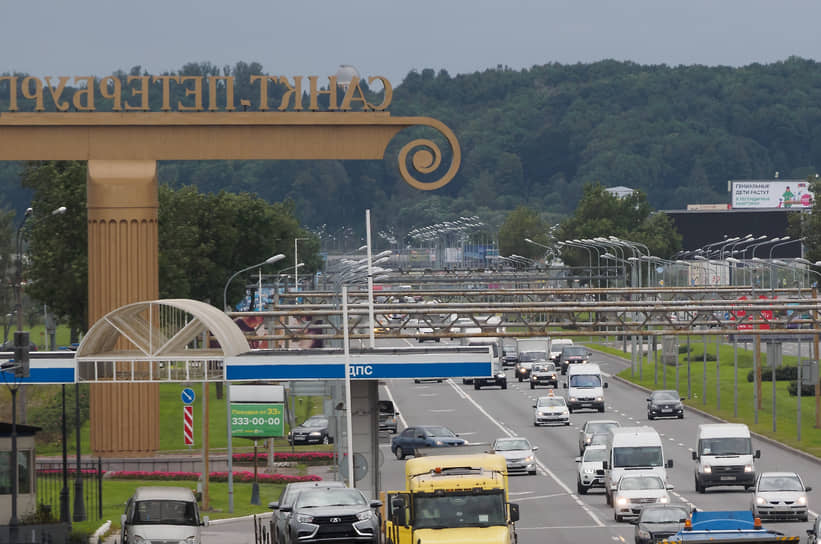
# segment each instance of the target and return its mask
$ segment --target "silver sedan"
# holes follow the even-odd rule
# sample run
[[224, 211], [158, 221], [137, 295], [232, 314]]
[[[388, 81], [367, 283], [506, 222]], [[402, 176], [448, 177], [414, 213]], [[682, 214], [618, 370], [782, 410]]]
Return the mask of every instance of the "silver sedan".
[[751, 507], [754, 516], [763, 519], [798, 519], [802, 521], [808, 521], [808, 505], [807, 492], [813, 488], [805, 486], [801, 478], [795, 472], [764, 472], [759, 475], [756, 481]]

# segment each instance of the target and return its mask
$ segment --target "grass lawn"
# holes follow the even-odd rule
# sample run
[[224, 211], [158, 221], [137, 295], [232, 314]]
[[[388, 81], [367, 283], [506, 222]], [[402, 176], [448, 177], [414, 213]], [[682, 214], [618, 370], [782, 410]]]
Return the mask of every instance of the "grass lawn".
[[[738, 416], [734, 416], [734, 355], [733, 344], [722, 343], [719, 348], [719, 364], [715, 361], [706, 361], [706, 395], [704, 389], [704, 346], [700, 335], [695, 342], [691, 336], [690, 374], [691, 396], [684, 404], [706, 411], [728, 421], [748, 424], [751, 430], [821, 458], [821, 431], [815, 428], [815, 397], [802, 397], [802, 440], [797, 440], [797, 398], [788, 394], [788, 381], [777, 381], [775, 391], [776, 430], [772, 431], [773, 395], [772, 382], [762, 381], [762, 401], [756, 425], [754, 411], [754, 384], [747, 381], [747, 374], [753, 367], [753, 352], [743, 349], [743, 344], [738, 344]], [[643, 356], [641, 369], [637, 364], [634, 371], [629, 368], [619, 373], [620, 377], [652, 389], [664, 388], [664, 378], [666, 372], [666, 389], [677, 389], [683, 398], [687, 399], [688, 389], [687, 353], [679, 355], [678, 389], [676, 385], [676, 367], [659, 364], [656, 376], [652, 354], [649, 361]], [[616, 348], [591, 343], [592, 348], [629, 360], [629, 355]], [[707, 344], [707, 356], [716, 356], [716, 343], [708, 340]], [[796, 365], [797, 357], [784, 355], [783, 359], [784, 365]], [[720, 407], [718, 401], [716, 383], [720, 383]], [[762, 365], [766, 365], [766, 354], [762, 353], [761, 359]], [[679, 345], [686, 345], [686, 339], [682, 337]], [[809, 357], [805, 346], [803, 358]]]
[[[234, 513], [228, 512], [228, 484], [211, 482], [209, 486], [209, 509], [201, 511], [202, 515], [209, 516], [210, 520], [270, 512], [267, 506], [269, 502], [277, 500], [281, 491], [285, 484], [260, 483], [260, 505], [250, 505], [252, 484], [234, 482]], [[196, 492], [196, 482], [192, 481], [173, 482], [152, 480], [117, 480], [103, 479], [103, 517], [82, 522], [72, 522], [73, 530], [86, 532], [90, 534], [97, 530], [107, 519], [112, 521], [112, 533], [119, 533], [120, 517], [124, 512], [125, 504], [138, 486], [176, 486], [189, 487]], [[69, 504], [73, 504], [73, 486], [69, 485], [72, 494]], [[91, 513], [86, 513], [91, 517]]]
[[[195, 447], [189, 450], [183, 443], [183, 422], [182, 403], [180, 396], [183, 384], [164, 384], [159, 384], [160, 394], [160, 453], [186, 453], [190, 451], [197, 453], [201, 451], [202, 429], [203, 384], [195, 384], [191, 385], [197, 396], [194, 405], [194, 435]], [[226, 405], [224, 398], [218, 400], [216, 394], [216, 384], [211, 383], [209, 390], [209, 440], [210, 450], [227, 450]], [[298, 423], [304, 421], [308, 416], [322, 412], [322, 397], [299, 397], [294, 402], [295, 419]], [[39, 456], [61, 455], [62, 447], [58, 441], [47, 444], [38, 444], [37, 450]], [[85, 455], [90, 453], [89, 425], [87, 421], [81, 429], [81, 448]], [[233, 450], [238, 451], [253, 451], [253, 441], [236, 437], [233, 441]], [[61, 386], [32, 386], [37, 388], [37, 394], [59, 396]], [[275, 442], [275, 450], [280, 451], [290, 447], [285, 438], [277, 438]], [[69, 429], [69, 450], [74, 453], [74, 429]], [[311, 446], [312, 451], [329, 448], [321, 446]], [[37, 421], [29, 420], [29, 424], [38, 425]], [[285, 429], [286, 434], [288, 430], [287, 423]]]

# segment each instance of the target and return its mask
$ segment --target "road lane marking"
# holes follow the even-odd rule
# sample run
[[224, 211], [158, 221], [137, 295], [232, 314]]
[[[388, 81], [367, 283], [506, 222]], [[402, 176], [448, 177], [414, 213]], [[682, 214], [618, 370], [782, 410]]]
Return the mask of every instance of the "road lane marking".
[[[605, 525], [591, 509], [588, 505], [579, 499], [577, 495], [556, 476], [546, 465], [537, 458], [535, 460], [538, 467], [555, 481], [588, 515], [597, 525], [602, 527]], [[481, 405], [466, 393], [453, 380], [449, 379], [447, 383], [463, 398], [472, 404], [493, 423], [498, 427], [509, 437], [514, 437], [516, 434], [507, 429], [504, 425], [487, 412]]]
[[519, 502], [527, 500], [531, 500], [551, 498], [562, 496], [560, 497], [563, 497], [567, 495], [564, 493], [555, 493], [557, 494], [544, 495], [518, 498], [516, 502]]
[[[548, 530], [553, 529], [558, 530], [581, 529], [595, 529], [624, 528], [624, 525], [605, 525], [601, 526], [595, 525], [585, 525], [563, 526], [550, 526], [528, 527], [522, 527], [517, 524], [516, 529], [517, 531], [538, 530]], [[615, 541], [618, 537], [613, 537]]]
[[453, 412], [456, 410], [454, 409], [430, 409], [427, 411], [435, 413], [444, 413]]
[[421, 397], [434, 397], [439, 395], [436, 393], [425, 393], [418, 395]]

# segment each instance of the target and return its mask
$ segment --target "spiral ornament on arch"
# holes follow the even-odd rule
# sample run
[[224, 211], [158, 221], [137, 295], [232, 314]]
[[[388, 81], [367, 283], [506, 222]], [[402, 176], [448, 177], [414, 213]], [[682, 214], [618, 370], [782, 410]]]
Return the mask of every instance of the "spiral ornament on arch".
[[414, 188], [427, 191], [439, 189], [451, 181], [458, 171], [461, 161], [461, 151], [458, 141], [452, 131], [444, 123], [428, 118], [415, 126], [428, 126], [436, 130], [444, 136], [447, 140], [452, 152], [449, 168], [440, 178], [432, 181], [424, 181], [417, 178], [408, 168], [409, 159], [415, 173], [426, 175], [436, 172], [442, 165], [442, 152], [438, 144], [430, 139], [422, 138], [413, 140], [403, 145], [398, 154], [398, 166], [403, 180]]

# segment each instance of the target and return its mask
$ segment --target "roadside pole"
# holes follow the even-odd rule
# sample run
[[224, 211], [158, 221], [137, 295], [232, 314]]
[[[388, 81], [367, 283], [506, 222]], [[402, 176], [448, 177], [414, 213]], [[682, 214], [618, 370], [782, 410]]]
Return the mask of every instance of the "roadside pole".
[[715, 336], [716, 344], [716, 396], [717, 410], [721, 409], [720, 382], [720, 350], [721, 340], [720, 336]]
[[[816, 380], [815, 385], [815, 428], [821, 429], [821, 381]], [[814, 359], [820, 363], [821, 363], [821, 357], [819, 357], [819, 343], [819, 335], [817, 332], [814, 336]], [[814, 329], [818, 330], [819, 313], [816, 309], [813, 312], [814, 317], [813, 322]], [[818, 293], [817, 287], [813, 287], [812, 292], [813, 301], [817, 301]]]
[[737, 336], [733, 335], [734, 364], [734, 405], [733, 410], [734, 414], [734, 418], [738, 418], [738, 353]]
[[690, 337], [688, 333], [687, 338], [687, 398], [692, 400], [692, 389], [691, 370], [691, 366]]
[[702, 385], [702, 404], [706, 406], [707, 374], [707, 336], [703, 334], [703, 362]]
[[802, 376], [802, 367], [803, 365], [799, 355], [797, 370], [797, 441], [801, 442], [801, 414], [802, 392], [803, 387]]
[[[756, 383], [755, 385], [756, 411], [761, 409], [762, 401], [761, 359], [761, 341], [760, 334], [756, 334], [754, 342], [755, 358], [755, 369]], [[756, 417], [756, 423], [758, 422]]]

